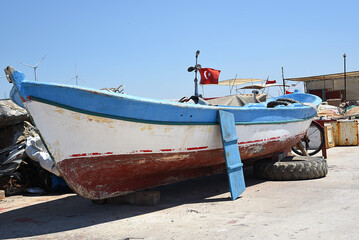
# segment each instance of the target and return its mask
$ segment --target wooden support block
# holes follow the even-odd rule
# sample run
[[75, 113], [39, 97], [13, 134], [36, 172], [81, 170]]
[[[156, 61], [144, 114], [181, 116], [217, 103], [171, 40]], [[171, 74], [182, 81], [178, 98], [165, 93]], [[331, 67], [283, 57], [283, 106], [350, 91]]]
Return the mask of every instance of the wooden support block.
[[4, 190], [0, 190], [0, 200], [4, 200], [5, 198], [5, 191]]
[[300, 149], [304, 157], [305, 156], [309, 156], [309, 155], [301, 142], [298, 142], [296, 146], [299, 150]]
[[99, 199], [95, 200], [90, 200], [93, 202], [91, 203], [98, 204], [106, 204], [107, 203], [107, 199]]
[[286, 152], [282, 152], [280, 153], [275, 154], [272, 156], [272, 160], [278, 162], [279, 162], [286, 158], [287, 155]]
[[112, 198], [107, 199], [107, 203], [112, 204], [121, 204], [125, 203], [133, 205], [154, 206], [159, 204], [160, 200], [160, 192], [158, 191], [143, 191], [139, 192], [136, 192]]

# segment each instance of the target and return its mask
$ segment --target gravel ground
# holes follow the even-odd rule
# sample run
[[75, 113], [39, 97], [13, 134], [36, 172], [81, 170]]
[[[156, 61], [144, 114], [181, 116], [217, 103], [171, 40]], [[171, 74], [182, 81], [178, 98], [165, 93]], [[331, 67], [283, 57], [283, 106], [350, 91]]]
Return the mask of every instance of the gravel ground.
[[228, 189], [227, 176], [223, 174], [193, 180], [158, 188], [161, 193], [160, 205], [155, 206], [137, 206], [114, 203], [99, 205], [73, 194], [38, 196], [13, 196], [0, 201], [0, 239], [153, 239], [341, 239], [359, 239], [359, 223], [358, 219], [359, 209], [359, 145], [351, 147], [337, 147], [328, 149], [328, 157], [329, 173], [325, 178], [300, 181], [265, 181], [254, 179], [251, 168], [245, 168], [245, 179], [247, 188], [238, 200], [231, 201]]

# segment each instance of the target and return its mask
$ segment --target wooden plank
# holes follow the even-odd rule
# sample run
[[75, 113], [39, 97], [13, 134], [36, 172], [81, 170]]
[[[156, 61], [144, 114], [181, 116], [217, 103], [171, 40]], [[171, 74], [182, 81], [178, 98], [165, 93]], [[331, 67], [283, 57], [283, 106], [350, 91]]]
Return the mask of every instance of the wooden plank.
[[241, 161], [238, 145], [238, 139], [236, 131], [234, 116], [232, 113], [220, 110], [219, 111], [219, 120], [222, 138], [223, 147], [226, 163], [227, 170], [229, 181], [230, 191], [232, 200], [236, 200], [245, 189], [245, 184], [243, 170], [243, 165]]
[[5, 198], [5, 191], [4, 190], [0, 190], [0, 200], [4, 200]]

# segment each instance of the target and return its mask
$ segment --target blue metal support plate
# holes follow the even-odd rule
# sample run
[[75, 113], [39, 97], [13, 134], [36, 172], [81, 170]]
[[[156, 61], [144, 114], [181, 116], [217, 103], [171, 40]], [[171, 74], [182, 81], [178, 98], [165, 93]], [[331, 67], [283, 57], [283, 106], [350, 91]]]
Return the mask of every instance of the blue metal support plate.
[[232, 113], [220, 110], [219, 109], [218, 119], [220, 126], [222, 138], [223, 148], [225, 157], [228, 176], [229, 180], [230, 190], [232, 200], [236, 200], [245, 189], [245, 184], [243, 170], [243, 165], [241, 161], [238, 145], [238, 139], [236, 131], [234, 116]]

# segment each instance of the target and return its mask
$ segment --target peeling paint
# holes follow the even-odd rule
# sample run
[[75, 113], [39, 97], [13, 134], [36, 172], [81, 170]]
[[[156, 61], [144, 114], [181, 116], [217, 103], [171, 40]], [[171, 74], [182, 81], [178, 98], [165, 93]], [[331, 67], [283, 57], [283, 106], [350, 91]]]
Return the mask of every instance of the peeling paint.
[[257, 154], [263, 151], [263, 149], [264, 149], [262, 145], [254, 145], [249, 147], [248, 147], [246, 151], [248, 154]]
[[153, 128], [154, 130], [154, 126], [151, 124], [146, 124], [146, 125], [140, 128], [141, 132], [146, 131], [146, 130], [150, 131], [150, 135], [153, 135], [154, 133]]
[[187, 154], [176, 154], [174, 155], [173, 155], [165, 157], [162, 158], [161, 161], [169, 162], [170, 161], [180, 161], [189, 157], [191, 155]]
[[171, 130], [171, 128], [164, 128], [164, 133], [170, 132]]
[[93, 121], [99, 123], [114, 123], [114, 121], [108, 118], [101, 117], [89, 115], [85, 115], [87, 116], [87, 120], [89, 121]]
[[61, 114], [65, 113], [64, 112], [64, 110], [62, 108], [58, 107], [57, 106], [55, 111]]

